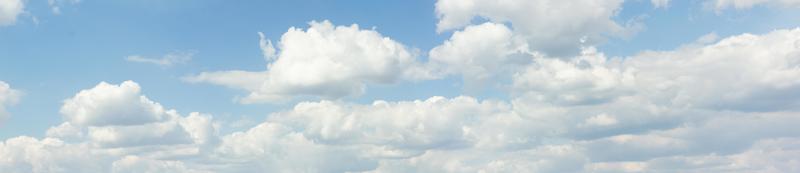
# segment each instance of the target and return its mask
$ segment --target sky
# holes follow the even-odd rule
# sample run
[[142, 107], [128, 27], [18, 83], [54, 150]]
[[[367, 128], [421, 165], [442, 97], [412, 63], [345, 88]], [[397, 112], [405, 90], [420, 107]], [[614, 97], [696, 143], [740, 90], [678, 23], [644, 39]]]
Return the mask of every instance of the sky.
[[0, 172], [465, 172], [800, 172], [800, 0], [438, 0], [332, 1], [316, 0], [237, 2], [214, 0], [142, 0], [138, 1], [54, 0], [0, 0]]

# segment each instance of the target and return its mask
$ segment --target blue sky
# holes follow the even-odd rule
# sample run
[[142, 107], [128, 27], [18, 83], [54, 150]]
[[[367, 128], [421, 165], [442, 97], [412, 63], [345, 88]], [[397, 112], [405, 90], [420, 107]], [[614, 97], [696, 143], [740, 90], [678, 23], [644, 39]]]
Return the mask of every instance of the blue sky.
[[[68, 101], [79, 100], [76, 93], [100, 88], [100, 81], [119, 86], [125, 81], [133, 81], [142, 89], [140, 94], [168, 109], [176, 109], [180, 118], [196, 111], [213, 118], [220, 137], [250, 129], [263, 122], [283, 122], [285, 115], [296, 113], [303, 102], [326, 105], [324, 99], [343, 106], [354, 115], [371, 113], [367, 107], [377, 100], [386, 100], [402, 111], [404, 103], [441, 96], [451, 102], [461, 103], [460, 96], [476, 99], [479, 105], [503, 102], [498, 110], [511, 109], [515, 112], [550, 110], [540, 105], [553, 105], [566, 114], [576, 113], [580, 117], [607, 111], [584, 119], [587, 124], [619, 125], [605, 134], [585, 134], [587, 129], [567, 129], [561, 136], [545, 137], [549, 143], [576, 145], [574, 136], [601, 136], [589, 143], [638, 135], [665, 134], [681, 127], [675, 124], [700, 124], [697, 128], [712, 126], [712, 120], [728, 118], [729, 114], [752, 114], [743, 105], [760, 105], [759, 100], [788, 108], [779, 110], [766, 105], [755, 117], [777, 114], [784, 120], [797, 119], [797, 99], [777, 96], [799, 92], [792, 68], [798, 68], [796, 50], [776, 45], [769, 39], [795, 36], [780, 36], [800, 26], [800, 1], [766, 1], [740, 7], [725, 0], [666, 1], [669, 5], [660, 7], [647, 0], [609, 1], [597, 6], [612, 7], [607, 18], [599, 17], [623, 28], [619, 31], [600, 26], [579, 28], [574, 34], [559, 38], [589, 37], [582, 54], [577, 47], [564, 46], [571, 53], [562, 55], [534, 45], [554, 40], [538, 39], [537, 34], [562, 33], [537, 27], [541, 25], [561, 31], [575, 29], [558, 26], [584, 26], [580, 15], [561, 12], [543, 18], [521, 11], [472, 8], [476, 14], [460, 11], [448, 12], [444, 0], [330, 1], [319, 0], [235, 2], [217, 0], [199, 1], [180, 0], [172, 1], [151, 0], [133, 1], [58, 0], [53, 5], [44, 0], [26, 0], [23, 9], [10, 24], [0, 26], [0, 80], [21, 93], [15, 103], [5, 106], [9, 117], [0, 123], [0, 139], [4, 140], [24, 136], [40, 139], [51, 138], [70, 141], [45, 134], [49, 129], [65, 122], [76, 124], [63, 107]], [[387, 75], [375, 77], [358, 72], [334, 82], [324, 77], [322, 84], [312, 86], [265, 82], [259, 90], [219, 81], [223, 78], [240, 79], [244, 77], [222, 74], [232, 70], [269, 73], [266, 78], [281, 78], [267, 64], [259, 44], [258, 31], [279, 48], [275, 64], [312, 63], [301, 61], [288, 61], [292, 50], [279, 46], [282, 41], [294, 38], [281, 38], [292, 26], [306, 34], [313, 28], [321, 30], [327, 23], [332, 26], [358, 25], [357, 39], [372, 37], [364, 32], [375, 31], [380, 38], [388, 38], [405, 47], [390, 62], [403, 61], [404, 53], [411, 53], [412, 62], [395, 66], [402, 71], [424, 66], [431, 77], [400, 75], [400, 71], [376, 71]], [[449, 62], [445, 42], [457, 42], [454, 32], [481, 39], [492, 34], [467, 35], [470, 28], [481, 28], [494, 31], [508, 30], [511, 38], [505, 42], [525, 50], [502, 50], [514, 53]], [[757, 35], [751, 42], [755, 47], [735, 48], [745, 51], [771, 45], [781, 54], [734, 52], [719, 56], [754, 55], [746, 58], [727, 58], [693, 52], [716, 52], [722, 43], [747, 33]], [[561, 63], [575, 65], [578, 76], [585, 69], [579, 64], [608, 68], [616, 83], [609, 90], [602, 75], [576, 79], [548, 78], [561, 73], [544, 69], [549, 63], [557, 70], [571, 66], [553, 65]], [[625, 118], [623, 111], [626, 99], [640, 100], [665, 111], [656, 117], [671, 115], [681, 117], [676, 119]], [[167, 66], [129, 61], [127, 57], [134, 55], [154, 59], [179, 52], [192, 52], [188, 61]], [[797, 142], [800, 136], [795, 133], [745, 139], [754, 146]], [[342, 95], [321, 94], [315, 88], [342, 85], [346, 83], [364, 84], [366, 90]], [[695, 90], [677, 87], [677, 95], [669, 95], [673, 90], [652, 90], [638, 81], [673, 81], [667, 85], [682, 86], [683, 82], [705, 86]], [[443, 31], [436, 25], [464, 12], [470, 18], [469, 22]], [[773, 65], [764, 70], [725, 64], [754, 63], [760, 59], [779, 58], [784, 59], [762, 63]], [[255, 104], [242, 101], [250, 94], [272, 94], [281, 100], [256, 98]], [[177, 157], [153, 157], [131, 154], [123, 159], [162, 161]], [[631, 156], [630, 163], [653, 164], [644, 162], [659, 160], [660, 156]], [[381, 160], [366, 159], [366, 164], [342, 169], [322, 166], [322, 170], [358, 170]], [[525, 61], [535, 65], [492, 61], [524, 55]], [[688, 157], [717, 152], [698, 148], [686, 149]], [[726, 61], [713, 64], [691, 64], [694, 57]], [[422, 159], [456, 157], [445, 153], [441, 156], [426, 154], [409, 158]], [[624, 77], [629, 69], [638, 80], [629, 87]], [[483, 49], [479, 47], [454, 47], [456, 53]], [[652, 63], [647, 60], [666, 58], [679, 58], [668, 63]], [[255, 164], [226, 170], [243, 171], [260, 166]], [[748, 72], [778, 70], [770, 73], [738, 74], [737, 69]], [[478, 90], [464, 89], [472, 86], [471, 79], [482, 85]], [[293, 51], [300, 52], [326, 49], [322, 46]], [[360, 63], [341, 62], [350, 67], [361, 69]], [[81, 139], [71, 141], [77, 144], [98, 144]], [[483, 159], [464, 160], [480, 166]], [[512, 156], [493, 153], [489, 157], [507, 158]], [[740, 149], [730, 153], [746, 154], [751, 150]], [[437, 46], [446, 53], [432, 55]], [[468, 2], [494, 7], [491, 2]], [[226, 168], [201, 167], [213, 171], [222, 171]], [[589, 160], [603, 159], [588, 152]], [[200, 76], [206, 74], [220, 74], [219, 78]], [[552, 17], [553, 23], [536, 21]], [[328, 40], [344, 39], [348, 36], [334, 36]], [[590, 80], [584, 84], [569, 84], [580, 80]], [[785, 171], [799, 168], [777, 166]], [[688, 72], [680, 75], [667, 69]], [[422, 172], [437, 172], [430, 169], [416, 169]], [[579, 11], [585, 6], [567, 7]], [[108, 110], [129, 110], [109, 106]], [[349, 40], [337, 40], [342, 44], [350, 44]], [[284, 92], [271, 89], [288, 87]], [[710, 40], [696, 41], [705, 35]], [[311, 21], [322, 22], [318, 28]], [[189, 165], [196, 163], [177, 159]], [[470, 71], [476, 67], [486, 71]], [[707, 66], [709, 71], [696, 70]], [[667, 150], [664, 153], [685, 151]], [[436, 151], [436, 147], [422, 151]], [[497, 25], [479, 25], [486, 22]]]

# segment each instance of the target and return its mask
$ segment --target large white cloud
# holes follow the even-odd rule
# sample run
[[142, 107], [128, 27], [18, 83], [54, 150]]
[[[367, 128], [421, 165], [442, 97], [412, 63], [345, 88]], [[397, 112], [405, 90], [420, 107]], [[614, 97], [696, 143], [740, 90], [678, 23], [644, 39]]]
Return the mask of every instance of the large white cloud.
[[23, 136], [0, 141], [0, 156], [4, 159], [0, 159], [0, 168], [5, 172], [20, 173], [70, 172], [101, 172], [107, 163], [95, 161], [106, 159], [101, 156], [92, 153], [87, 145], [73, 144], [69, 144], [55, 138], [47, 138], [39, 140], [31, 137]]
[[48, 136], [74, 140], [85, 139], [97, 147], [108, 148], [131, 147], [136, 146], [193, 144], [202, 145], [216, 142], [211, 135], [215, 133], [210, 116], [191, 112], [189, 116], [181, 116], [174, 110], [167, 110], [157, 103], [140, 94], [141, 90], [139, 85], [132, 81], [125, 81], [118, 85], [114, 85], [102, 82], [93, 88], [81, 91], [72, 98], [65, 101], [60, 110], [66, 122], [47, 131]]
[[528, 47], [524, 39], [514, 35], [510, 29], [502, 24], [498, 24], [489, 22], [479, 25], [467, 26], [464, 30], [454, 32], [449, 40], [431, 50], [429, 54], [429, 62], [432, 68], [436, 68], [439, 73], [444, 74], [459, 74], [463, 76], [465, 82], [469, 87], [476, 86], [487, 83], [493, 79], [507, 76], [518, 68], [530, 62]]
[[25, 2], [22, 0], [0, 0], [0, 26], [14, 25], [12, 24], [16, 23], [16, 21], [18, 16], [24, 12]]
[[267, 65], [267, 70], [263, 72], [230, 71], [206, 72], [186, 79], [192, 82], [207, 82], [246, 90], [251, 93], [240, 101], [247, 103], [258, 102], [273, 102], [290, 99], [298, 95], [313, 96], [328, 98], [337, 98], [362, 94], [365, 89], [365, 85], [376, 83], [382, 84], [395, 83], [402, 79], [411, 80], [422, 79], [431, 77], [425, 69], [420, 67], [416, 59], [416, 53], [405, 46], [373, 30], [360, 29], [358, 25], [344, 26], [335, 26], [329, 21], [317, 22], [312, 20], [308, 29], [290, 28], [281, 38], [278, 55], [274, 55], [276, 49], [270, 47], [271, 43], [262, 40], [260, 44], [268, 60], [275, 59]]
[[731, 109], [749, 111], [766, 111], [796, 108], [800, 101], [796, 91], [800, 90], [800, 73], [797, 69], [800, 64], [800, 29], [774, 31], [763, 35], [744, 34], [727, 38], [709, 45], [690, 44], [674, 51], [648, 51], [631, 57], [621, 58], [608, 58], [590, 49], [585, 50], [583, 55], [569, 60], [563, 60], [540, 57], [525, 70], [514, 76], [514, 86], [517, 92], [539, 100], [558, 103], [587, 103], [606, 102], [612, 99], [631, 95], [664, 105], [712, 109]]
[[21, 95], [21, 92], [13, 89], [10, 86], [10, 85], [2, 81], [0, 81], [0, 124], [1, 126], [5, 119], [9, 116], [7, 110], [6, 112], [6, 107], [16, 103]]
[[437, 24], [437, 30], [441, 32], [454, 29], [458, 29], [471, 24], [477, 18], [485, 19], [497, 23], [509, 23], [513, 28], [514, 33], [528, 42], [528, 46], [533, 50], [540, 51], [553, 55], [564, 55], [577, 53], [581, 44], [595, 44], [603, 41], [608, 36], [623, 36], [633, 33], [638, 27], [634, 25], [620, 24], [612, 19], [621, 8], [623, 0], [605, 0], [601, 1], [591, 0], [511, 0], [505, 1], [483, 0], [437, 0], [436, 5], [436, 12], [440, 20]]
[[97, 126], [114, 125], [134, 125], [147, 123], [161, 121], [167, 118], [169, 112], [163, 108], [163, 106], [148, 99], [147, 97], [140, 95], [141, 88], [137, 83], [130, 81], [126, 81], [118, 85], [114, 85], [103, 82], [91, 89], [83, 90], [76, 94], [73, 98], [65, 100], [60, 112], [64, 115], [65, 120], [75, 125]]
[[118, 85], [102, 82], [93, 88], [81, 91], [74, 97], [65, 101], [61, 111], [65, 121], [60, 125], [50, 128], [43, 139], [22, 136], [8, 139], [0, 143], [0, 163], [0, 169], [9, 172], [159, 172], [203, 172], [190, 168], [174, 158], [184, 158], [200, 156], [202, 152], [207, 152], [219, 142], [215, 123], [209, 114], [191, 113], [187, 116], [181, 116], [174, 110], [166, 110], [159, 104], [140, 94], [141, 87], [133, 81], [126, 81]]

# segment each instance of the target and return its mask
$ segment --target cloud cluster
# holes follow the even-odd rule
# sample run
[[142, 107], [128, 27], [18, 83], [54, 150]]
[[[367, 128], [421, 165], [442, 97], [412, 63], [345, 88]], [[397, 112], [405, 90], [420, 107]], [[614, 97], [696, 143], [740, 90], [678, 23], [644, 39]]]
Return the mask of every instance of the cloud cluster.
[[270, 41], [261, 40], [260, 44], [266, 59], [270, 60], [265, 71], [261, 72], [237, 71], [206, 72], [186, 78], [192, 82], [205, 82], [247, 90], [251, 93], [240, 101], [245, 103], [264, 102], [277, 102], [283, 100], [288, 100], [299, 95], [329, 98], [338, 98], [359, 95], [365, 92], [365, 84], [391, 84], [403, 79], [414, 80], [431, 78], [426, 69], [420, 67], [416, 57], [416, 53], [399, 43], [372, 30], [360, 29], [358, 25], [342, 26], [335, 26], [329, 21], [316, 22], [312, 21], [307, 29], [296, 28], [292, 27], [282, 36], [278, 49], [273, 48]]
[[[259, 46], [267, 63], [265, 71], [228, 71], [206, 72], [184, 78], [190, 82], [210, 83], [248, 91], [249, 95], [239, 100], [244, 103], [275, 102], [309, 96], [323, 99], [298, 103], [289, 109], [271, 113], [264, 121], [247, 130], [221, 134], [219, 128], [225, 126], [210, 115], [196, 112], [182, 114], [146, 97], [139, 83], [129, 81], [113, 84], [102, 82], [65, 100], [59, 111], [65, 121], [47, 130], [44, 138], [21, 136], [0, 141], [0, 170], [11, 172], [427, 172], [800, 172], [800, 129], [800, 28], [775, 30], [764, 34], [742, 34], [720, 39], [710, 34], [674, 50], [646, 51], [628, 57], [609, 57], [592, 46], [609, 36], [626, 35], [636, 28], [612, 21], [623, 0], [593, 1], [508, 0], [504, 1], [465, 0], [439, 0], [436, 4], [439, 32], [454, 30], [449, 39], [429, 51], [427, 63], [419, 61], [416, 51], [373, 30], [362, 29], [357, 25], [337, 26], [328, 21], [310, 23], [308, 28], [290, 28], [275, 45], [260, 32]], [[369, 104], [351, 103], [338, 98], [363, 94], [368, 84], [393, 84], [405, 81], [436, 79], [448, 75], [460, 75], [467, 85], [497, 84], [508, 92], [508, 100], [480, 99], [469, 96], [446, 97], [436, 96], [418, 100], [400, 101], [376, 100]], [[3, 107], [16, 102], [20, 93], [0, 81], [0, 116], [5, 116]], [[131, 60], [159, 64], [173, 64], [172, 58], [148, 59], [139, 57]], [[668, 1], [653, 0], [657, 7], [667, 6]]]
[[0, 26], [14, 25], [13, 24], [17, 22], [16, 21], [18, 16], [24, 12], [25, 2], [22, 0], [2, 0], [4, 1], [0, 1]]
[[442, 75], [462, 75], [467, 87], [477, 87], [490, 81], [507, 76], [521, 67], [530, 62], [528, 45], [524, 39], [515, 35], [512, 30], [502, 24], [488, 22], [483, 24], [467, 26], [464, 30], [454, 32], [451, 37], [442, 44], [430, 50], [429, 55], [429, 66]]
[[[273, 113], [263, 122], [247, 130], [222, 135], [217, 132], [218, 123], [208, 115], [193, 113], [183, 116], [141, 95], [139, 85], [129, 80], [118, 85], [101, 83], [66, 100], [61, 110], [66, 122], [49, 130], [46, 138], [16, 137], [0, 143], [0, 168], [14, 172], [252, 172], [267, 170], [281, 172], [792, 172], [798, 171], [800, 132], [796, 130], [796, 122], [800, 121], [799, 98], [793, 93], [800, 93], [800, 29], [788, 29], [760, 35], [744, 34], [709, 43], [693, 43], [672, 51], [644, 52], [631, 57], [609, 58], [592, 48], [585, 48], [579, 56], [568, 58], [554, 58], [536, 54], [529, 55], [532, 60], [511, 74], [512, 100], [481, 100], [467, 96], [448, 98], [435, 96], [424, 100], [404, 101], [375, 101], [369, 105], [327, 100], [299, 103], [291, 109]], [[510, 50], [501, 45], [494, 48], [501, 50]], [[503, 28], [499, 26], [498, 35], [503, 35]], [[490, 29], [501, 25], [486, 24]], [[443, 47], [460, 45], [451, 42]]]
[[560, 0], [512, 0], [499, 2], [491, 0], [437, 0], [436, 5], [436, 13], [440, 19], [437, 25], [437, 30], [441, 32], [465, 27], [471, 25], [476, 18], [484, 19], [496, 23], [510, 23], [513, 27], [513, 33], [526, 41], [530, 49], [543, 52], [550, 55], [570, 55], [576, 53], [582, 44], [594, 44], [602, 42], [609, 36], [624, 36], [629, 35], [636, 31], [638, 26], [632, 24], [618, 23], [612, 19], [621, 8], [623, 0], [605, 0], [601, 1], [589, 0], [566, 1]]

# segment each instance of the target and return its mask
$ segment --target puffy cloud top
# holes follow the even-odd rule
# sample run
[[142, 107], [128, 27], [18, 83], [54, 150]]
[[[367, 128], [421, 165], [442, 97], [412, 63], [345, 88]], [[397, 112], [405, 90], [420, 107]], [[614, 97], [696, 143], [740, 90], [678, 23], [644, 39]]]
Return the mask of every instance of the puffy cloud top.
[[147, 97], [140, 95], [140, 87], [137, 83], [130, 81], [126, 81], [118, 85], [114, 85], [102, 82], [93, 88], [81, 91], [72, 98], [65, 100], [63, 105], [60, 110], [61, 113], [67, 121], [75, 125], [92, 126], [121, 125], [137, 125], [164, 120], [167, 112], [161, 105], [150, 100]]
[[611, 19], [621, 7], [623, 0], [567, 0], [509, 0], [505, 1], [485, 0], [437, 0], [436, 5], [436, 12], [440, 20], [436, 25], [439, 32], [460, 28], [470, 25], [475, 17], [480, 17], [496, 23], [511, 23], [514, 33], [525, 39], [532, 50], [544, 52], [551, 55], [567, 55], [576, 53], [582, 44], [592, 44], [602, 42], [607, 35], [624, 36], [633, 32], [637, 29], [635, 25], [629, 26], [624, 26]]
[[[371, 83], [394, 83], [401, 79], [420, 79], [430, 77], [424, 69], [419, 67], [414, 52], [409, 51], [405, 46], [373, 30], [361, 30], [358, 25], [342, 26], [335, 26], [329, 21], [317, 22], [312, 20], [308, 29], [290, 28], [281, 38], [277, 58], [267, 65], [267, 70], [262, 72], [227, 71], [215, 72], [206, 72], [186, 79], [195, 82], [207, 82], [247, 90], [252, 92], [240, 101], [247, 103], [258, 102], [272, 102], [289, 99], [297, 95], [317, 96], [327, 98], [339, 98], [364, 93], [365, 85]], [[270, 48], [271, 42], [261, 40], [261, 46], [267, 59], [272, 59], [275, 50]]]

